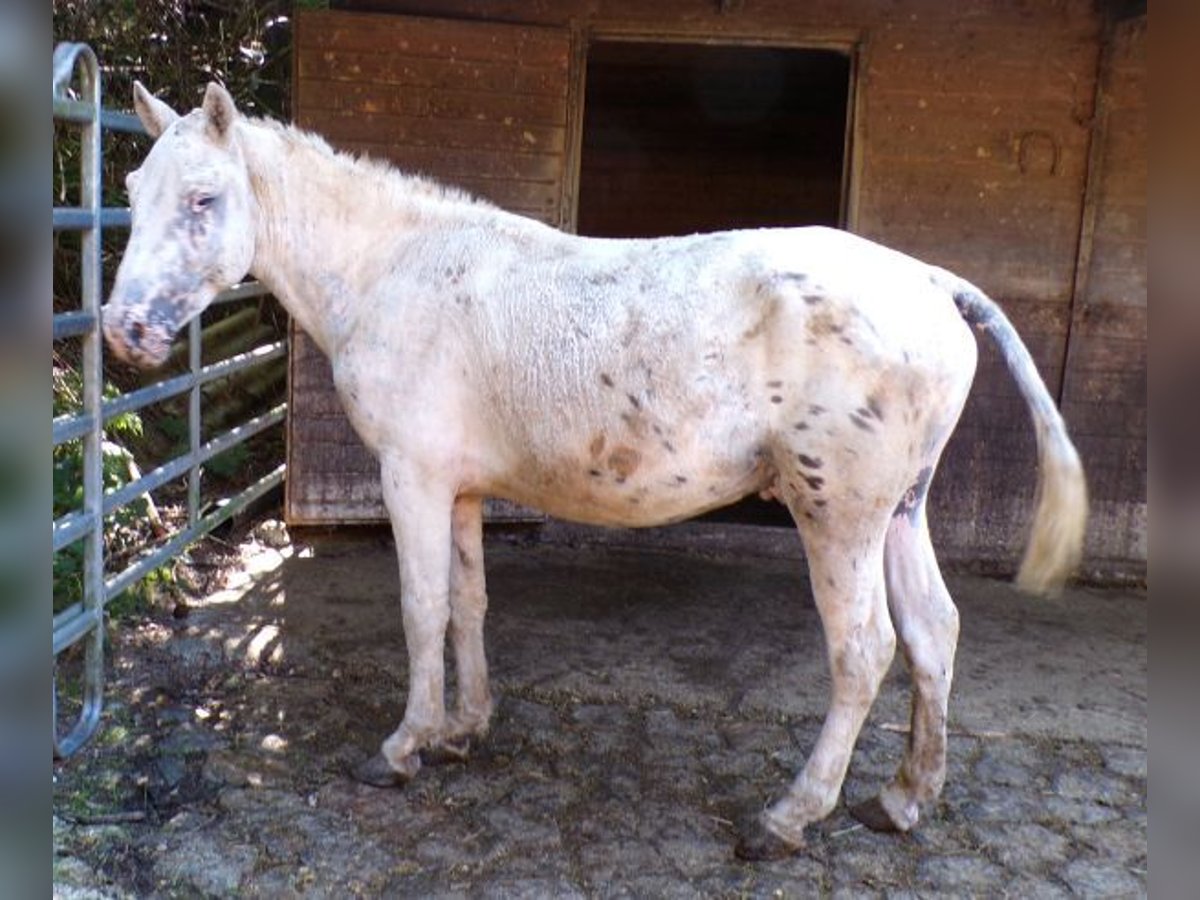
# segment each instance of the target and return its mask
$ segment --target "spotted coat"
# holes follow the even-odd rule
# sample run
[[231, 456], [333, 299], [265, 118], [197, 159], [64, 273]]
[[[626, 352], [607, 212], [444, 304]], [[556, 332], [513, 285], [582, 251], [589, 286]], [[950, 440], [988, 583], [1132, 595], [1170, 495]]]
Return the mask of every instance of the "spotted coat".
[[[833, 676], [829, 713], [809, 759], [785, 795], [754, 820], [738, 849], [747, 858], [795, 852], [807, 826], [835, 804], [856, 737], [899, 640], [913, 676], [912, 738], [895, 777], [855, 813], [874, 827], [909, 829], [944, 780], [946, 707], [959, 621], [929, 544], [926, 497], [936, 466], [967, 398], [978, 357], [972, 324], [995, 340], [1031, 409], [1039, 445], [1040, 488], [1022, 582], [1039, 591], [1059, 585], [1078, 558], [1087, 503], [1078, 457], [1026, 349], [1000, 309], [969, 283], [942, 270], [850, 234], [825, 228], [768, 229], [643, 240], [600, 240], [569, 235], [424, 180], [335, 153], [317, 137], [239, 115], [225, 91], [211, 85], [201, 108], [181, 118], [138, 85], [134, 105], [157, 143], [130, 182], [133, 231], [103, 320], [112, 352], [140, 366], [161, 363], [174, 333], [223, 287], [250, 272], [266, 283], [331, 360], [336, 387], [355, 430], [380, 461], [384, 496], [396, 535], [410, 686], [403, 722], [357, 773], [372, 784], [397, 784], [416, 774], [423, 753], [460, 754], [487, 729], [492, 707], [483, 642], [482, 497], [504, 497], [570, 520], [614, 526], [650, 526], [681, 520], [757, 492], [786, 504], [803, 539]], [[444, 646], [453, 642], [458, 675], [454, 709], [444, 709]]]

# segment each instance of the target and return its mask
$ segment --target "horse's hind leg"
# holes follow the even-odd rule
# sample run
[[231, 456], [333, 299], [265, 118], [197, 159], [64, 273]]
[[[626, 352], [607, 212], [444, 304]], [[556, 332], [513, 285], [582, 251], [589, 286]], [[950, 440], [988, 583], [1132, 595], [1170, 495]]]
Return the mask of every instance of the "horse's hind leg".
[[887, 610], [882, 558], [886, 522], [875, 512], [858, 519], [845, 510], [834, 527], [809, 523], [801, 527], [815, 600], [823, 625], [832, 677], [832, 697], [820, 735], [805, 765], [786, 795], [755, 820], [737, 846], [737, 854], [744, 859], [766, 859], [788, 855], [803, 847], [803, 827], [826, 816], [836, 804], [857, 736], [895, 652], [895, 633]]
[[907, 748], [898, 771], [877, 797], [855, 806], [850, 812], [863, 823], [876, 830], [908, 830], [917, 822], [920, 805], [938, 797], [945, 779], [947, 706], [959, 627], [959, 616], [943, 580], [933, 551], [922, 497], [908, 506], [902, 503], [889, 525], [885, 547], [885, 566], [890, 610], [911, 675], [913, 690], [910, 730]]

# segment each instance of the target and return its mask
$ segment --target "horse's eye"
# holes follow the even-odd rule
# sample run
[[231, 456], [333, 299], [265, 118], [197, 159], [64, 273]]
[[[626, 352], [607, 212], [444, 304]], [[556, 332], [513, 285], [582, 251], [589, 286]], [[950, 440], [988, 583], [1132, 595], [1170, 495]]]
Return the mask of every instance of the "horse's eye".
[[210, 194], [196, 194], [191, 201], [191, 208], [194, 213], [200, 213], [205, 211], [213, 204], [215, 197]]

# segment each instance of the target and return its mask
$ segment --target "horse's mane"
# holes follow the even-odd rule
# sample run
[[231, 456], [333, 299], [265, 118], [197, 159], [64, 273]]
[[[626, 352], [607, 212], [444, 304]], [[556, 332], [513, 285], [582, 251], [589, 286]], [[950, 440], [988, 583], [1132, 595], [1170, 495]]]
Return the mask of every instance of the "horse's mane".
[[375, 182], [376, 189], [383, 194], [397, 194], [409, 200], [415, 197], [425, 200], [500, 211], [495, 204], [469, 192], [425, 176], [404, 172], [385, 160], [334, 149], [321, 135], [269, 118], [248, 119], [251, 124], [276, 132], [288, 145], [301, 146], [314, 151], [345, 169], [357, 179], [368, 179]]

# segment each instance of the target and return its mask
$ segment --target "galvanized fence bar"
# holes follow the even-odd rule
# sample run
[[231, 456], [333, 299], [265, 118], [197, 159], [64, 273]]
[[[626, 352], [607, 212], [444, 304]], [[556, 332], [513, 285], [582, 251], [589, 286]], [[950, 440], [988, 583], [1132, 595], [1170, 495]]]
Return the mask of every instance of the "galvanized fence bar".
[[[58, 207], [53, 210], [52, 223], [54, 231], [91, 229], [94, 217], [91, 210], [78, 207]], [[128, 228], [131, 223], [129, 209], [102, 207], [99, 212], [99, 223], [102, 228]]]
[[[91, 48], [82, 44], [60, 44], [54, 52], [54, 94], [66, 89], [78, 65], [80, 72], [80, 87], [89, 115], [74, 120], [82, 124], [80, 162], [80, 208], [87, 213], [87, 226], [81, 226], [81, 274], [82, 314], [92, 319], [92, 327], [82, 334], [81, 364], [83, 385], [82, 412], [88, 426], [81, 432], [83, 460], [83, 507], [75, 531], [83, 542], [83, 615], [99, 619], [104, 605], [103, 589], [102, 446], [101, 414], [102, 352], [99, 322], [101, 279], [101, 186], [102, 136], [98, 113], [101, 106], [99, 64]], [[57, 678], [54, 687], [55, 750], [58, 755], [69, 755], [81, 745], [98, 727], [103, 698], [103, 628], [93, 627], [77, 638], [86, 639], [80, 713], [73, 727], [61, 738], [57, 732]]]
[[[178, 457], [120, 488], [104, 492], [101, 512], [107, 515], [179, 478], [219, 454], [226, 451], [274, 425], [281, 423], [286, 418], [286, 404], [281, 403], [272, 410], [255, 417], [196, 448], [184, 456]], [[92, 523], [91, 516], [75, 512], [67, 514], [55, 520], [53, 527], [53, 544], [56, 551], [78, 540]]]
[[152, 554], [140, 560], [124, 571], [105, 582], [105, 591], [108, 596], [116, 596], [166, 561], [178, 555], [190, 544], [245, 508], [282, 482], [285, 474], [285, 464], [280, 465], [246, 488], [235, 497], [225, 502], [199, 520], [196, 524], [177, 534]]
[[71, 337], [82, 336], [96, 329], [97, 320], [95, 315], [89, 312], [79, 311], [77, 312], [59, 314], [54, 317], [52, 338], [56, 341]]
[[[101, 333], [101, 238], [104, 228], [130, 228], [130, 210], [102, 206], [102, 132], [145, 133], [135, 116], [104, 109], [102, 104], [99, 66], [94, 52], [84, 44], [61, 44], [54, 50], [52, 103], [54, 119], [81, 126], [80, 205], [53, 209], [53, 230], [81, 232], [81, 309], [54, 315], [53, 340], [78, 339], [81, 343], [82, 409], [77, 413], [55, 417], [52, 427], [54, 447], [69, 441], [81, 441], [83, 458], [83, 505], [52, 522], [54, 552], [83, 541], [83, 598], [53, 616], [52, 648], [55, 656], [72, 646], [85, 641], [79, 713], [66, 735], [59, 735], [57, 675], [53, 687], [55, 756], [66, 757], [79, 748], [97, 730], [102, 710], [105, 605], [111, 600], [283, 481], [285, 468], [282, 464], [231, 498], [221, 500], [214, 511], [202, 515], [201, 487], [205, 462], [284, 420], [287, 404], [282, 404], [202, 443], [203, 385], [286, 355], [286, 342], [281, 340], [202, 366], [202, 329], [198, 318], [189, 325], [188, 372], [107, 400], [103, 398], [103, 343]], [[106, 494], [103, 488], [103, 425], [115, 417], [187, 393], [188, 397], [188, 452]], [[104, 571], [104, 517], [172, 481], [187, 476], [187, 521], [180, 531], [118, 573]], [[246, 283], [223, 292], [213, 305], [264, 296], [268, 292], [256, 283]], [[78, 73], [78, 97], [67, 96]]]
[[286, 414], [286, 404], [281, 404], [269, 412], [253, 418], [218, 437], [202, 445], [197, 444], [196, 450], [160, 466], [140, 478], [104, 495], [102, 509], [105, 514], [112, 512], [180, 477], [192, 469], [260, 432], [283, 421]]
[[200, 469], [201, 389], [199, 379], [202, 367], [201, 356], [201, 324], [198, 316], [189, 323], [188, 336], [189, 379], [191, 383], [188, 406], [189, 452], [191, 464], [188, 470], [187, 507], [187, 521], [188, 527], [194, 526], [198, 519], [200, 506]]
[[[193, 375], [181, 375], [105, 400], [102, 404], [102, 419], [106, 422], [118, 415], [147, 407], [186, 392], [191, 388]], [[286, 341], [280, 340], [235, 355], [202, 368], [196, 379], [200, 386], [286, 355]], [[91, 419], [80, 415], [65, 415], [55, 418], [52, 427], [52, 443], [56, 446], [67, 441], [79, 438], [91, 426]]]

